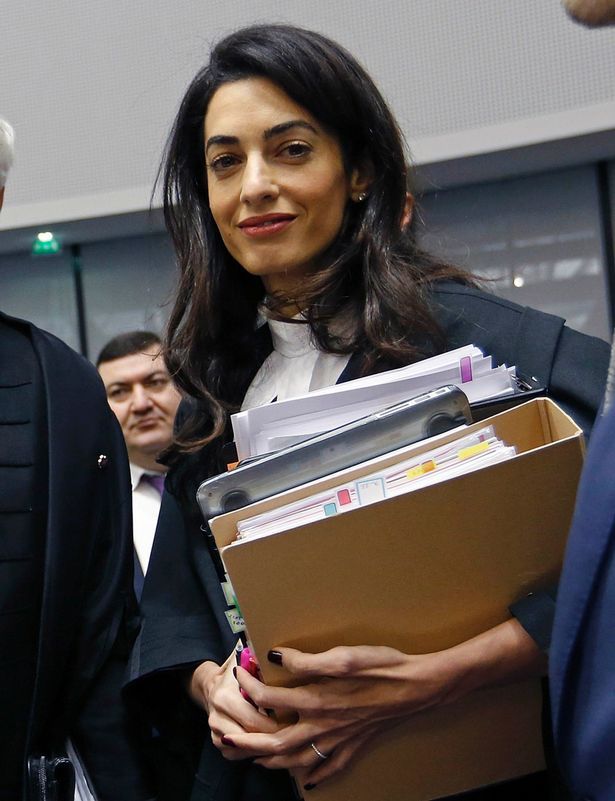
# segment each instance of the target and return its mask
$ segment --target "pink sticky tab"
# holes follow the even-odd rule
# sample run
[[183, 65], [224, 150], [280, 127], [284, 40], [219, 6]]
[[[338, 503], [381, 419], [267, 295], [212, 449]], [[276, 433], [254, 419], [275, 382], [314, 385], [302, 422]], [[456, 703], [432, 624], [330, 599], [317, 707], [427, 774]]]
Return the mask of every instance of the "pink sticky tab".
[[347, 505], [351, 503], [351, 497], [349, 489], [344, 489], [337, 492], [338, 502], [340, 506]]
[[460, 370], [462, 384], [471, 381], [472, 381], [472, 365], [470, 357], [463, 357], [460, 361]]

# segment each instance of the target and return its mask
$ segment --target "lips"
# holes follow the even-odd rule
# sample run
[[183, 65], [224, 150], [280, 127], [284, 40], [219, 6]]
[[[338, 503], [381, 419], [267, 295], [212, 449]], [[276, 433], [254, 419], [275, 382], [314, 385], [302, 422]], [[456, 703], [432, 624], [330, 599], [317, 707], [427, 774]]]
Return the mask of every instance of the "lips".
[[159, 424], [160, 420], [157, 418], [148, 417], [140, 420], [133, 425], [133, 428], [140, 429], [148, 429]]
[[245, 235], [252, 237], [266, 237], [280, 232], [288, 227], [295, 219], [295, 215], [279, 213], [270, 214], [250, 217], [245, 219], [238, 223], [238, 226]]

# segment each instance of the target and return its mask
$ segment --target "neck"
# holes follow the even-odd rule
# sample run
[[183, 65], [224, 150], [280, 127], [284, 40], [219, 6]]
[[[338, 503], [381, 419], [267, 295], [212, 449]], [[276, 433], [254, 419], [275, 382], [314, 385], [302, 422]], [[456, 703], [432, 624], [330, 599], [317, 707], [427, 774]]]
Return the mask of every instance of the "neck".
[[148, 472], [162, 474], [166, 473], [168, 469], [166, 466], [162, 465], [156, 461], [156, 454], [145, 454], [141, 452], [128, 451], [128, 456], [131, 463], [142, 468]]
[[[266, 291], [268, 295], [273, 296], [277, 293], [286, 297], [292, 298], [294, 291], [297, 286], [297, 281], [286, 276], [275, 275], [273, 276], [265, 276], [262, 280]], [[291, 301], [291, 302], [282, 306], [276, 306], [275, 310], [277, 314], [290, 319], [300, 313], [301, 309], [296, 303]]]

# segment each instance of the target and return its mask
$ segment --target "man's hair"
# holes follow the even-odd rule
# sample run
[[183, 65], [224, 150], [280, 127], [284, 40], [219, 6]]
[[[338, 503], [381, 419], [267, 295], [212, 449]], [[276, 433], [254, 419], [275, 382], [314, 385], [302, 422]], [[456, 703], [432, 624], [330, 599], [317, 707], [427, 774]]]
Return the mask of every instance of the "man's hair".
[[5, 186], [8, 176], [9, 171], [13, 163], [14, 153], [14, 132], [12, 126], [7, 122], [0, 118], [0, 190]]
[[125, 357], [131, 355], [143, 352], [153, 345], [161, 346], [161, 340], [159, 336], [153, 332], [137, 330], [120, 334], [111, 339], [102, 349], [99, 354], [96, 363], [97, 368], [102, 363]]

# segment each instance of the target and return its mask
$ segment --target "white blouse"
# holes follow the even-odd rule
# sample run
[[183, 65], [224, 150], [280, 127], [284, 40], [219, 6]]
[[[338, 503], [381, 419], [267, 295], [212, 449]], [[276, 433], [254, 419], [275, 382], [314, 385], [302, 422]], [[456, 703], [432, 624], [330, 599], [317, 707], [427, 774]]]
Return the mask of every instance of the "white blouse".
[[274, 349], [264, 362], [248, 388], [242, 406], [243, 410], [267, 404], [275, 400], [284, 400], [335, 384], [349, 361], [350, 354], [340, 355], [319, 351], [313, 342], [309, 325], [273, 320], [267, 320], [270, 330]]

